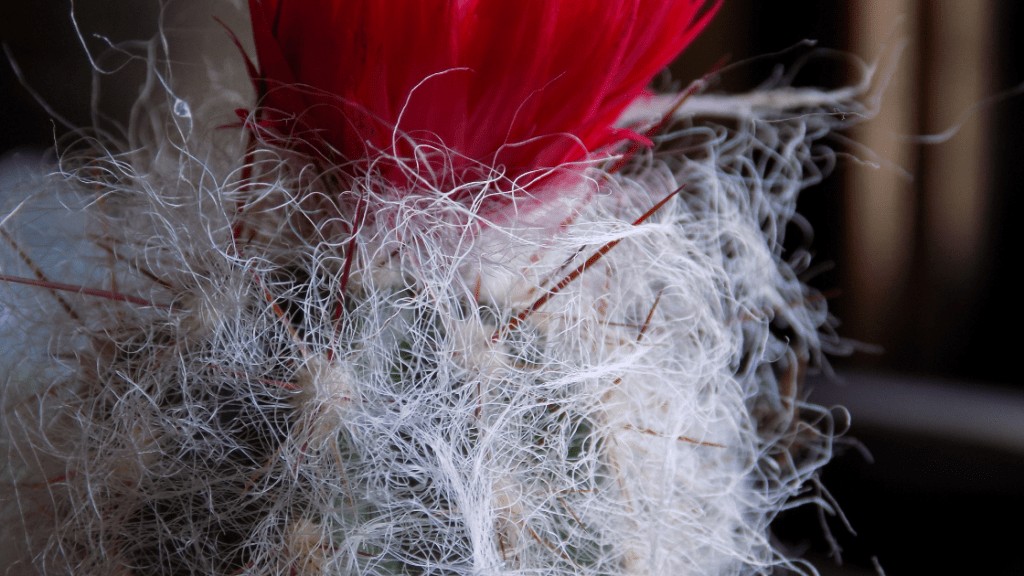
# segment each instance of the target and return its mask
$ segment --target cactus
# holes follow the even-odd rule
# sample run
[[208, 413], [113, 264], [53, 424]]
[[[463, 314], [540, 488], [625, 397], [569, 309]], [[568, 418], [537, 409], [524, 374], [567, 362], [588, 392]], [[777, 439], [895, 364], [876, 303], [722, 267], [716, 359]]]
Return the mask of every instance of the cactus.
[[800, 400], [797, 376], [834, 342], [824, 301], [797, 278], [801, 262], [784, 259], [782, 241], [800, 191], [819, 180], [835, 158], [823, 139], [851, 120], [831, 114], [835, 108], [861, 114], [873, 70], [864, 66], [865, 84], [836, 91], [767, 87], [743, 96], [639, 97], [624, 117], [656, 120], [649, 147], [601, 148], [552, 166], [487, 166], [465, 152], [396, 128], [392, 139], [413, 144], [343, 161], [282, 136], [282, 119], [262, 123], [258, 103], [235, 129], [195, 116], [173, 92], [133, 129], [147, 145], [135, 148], [98, 135], [66, 149], [52, 173], [5, 184], [23, 192], [4, 212], [2, 290], [10, 365], [3, 397], [6, 498], [0, 503], [10, 540], [3, 557], [13, 571], [53, 574], [764, 574], [778, 566], [814, 571], [776, 549], [768, 534], [773, 515], [812, 488], [815, 471], [829, 458], [832, 436], [828, 412]]

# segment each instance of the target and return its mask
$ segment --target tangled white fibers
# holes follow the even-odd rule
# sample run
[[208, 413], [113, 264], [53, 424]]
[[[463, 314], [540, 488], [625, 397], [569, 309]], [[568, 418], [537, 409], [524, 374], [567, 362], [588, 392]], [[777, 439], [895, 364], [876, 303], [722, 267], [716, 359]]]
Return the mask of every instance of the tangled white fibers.
[[[830, 456], [832, 433], [828, 412], [802, 402], [796, 379], [832, 338], [824, 301], [797, 278], [805, 257], [783, 258], [782, 237], [794, 221], [797, 194], [827, 173], [836, 156], [824, 143], [830, 133], [865, 114], [873, 70], [864, 65], [864, 84], [834, 91], [768, 86], [740, 96], [695, 95], [679, 108], [650, 151], [563, 170], [564, 200], [522, 215], [481, 210], [488, 196], [526, 193], [495, 169], [455, 194], [442, 179], [424, 173], [417, 157], [388, 159], [413, 175], [417, 194], [399, 193], [369, 169], [316, 165], [267, 141], [244, 145], [252, 133], [193, 115], [183, 99], [169, 96], [132, 122], [124, 139], [96, 136], [66, 146], [52, 174], [17, 177], [8, 168], [2, 220], [4, 357], [0, 559], [11, 574], [629, 574], [646, 575], [767, 573], [776, 569], [815, 570], [775, 550], [768, 527], [777, 512], [797, 499], [814, 500], [814, 473]], [[203, 99], [207, 110], [219, 104], [212, 92]]]

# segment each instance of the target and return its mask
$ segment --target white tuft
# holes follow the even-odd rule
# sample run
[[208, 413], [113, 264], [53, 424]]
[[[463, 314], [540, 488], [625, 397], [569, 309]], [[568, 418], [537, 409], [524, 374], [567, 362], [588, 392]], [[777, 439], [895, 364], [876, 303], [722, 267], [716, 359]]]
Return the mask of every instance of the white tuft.
[[[240, 140], [225, 149], [210, 143], [218, 125], [203, 126], [186, 101], [172, 97], [145, 125], [146, 145], [120, 151], [113, 142], [93, 142], [85, 152], [66, 154], [54, 175], [27, 184], [32, 189], [4, 213], [3, 275], [37, 280], [45, 286], [0, 285], [8, 352], [3, 408], [3, 564], [11, 570], [61, 574], [767, 574], [779, 565], [804, 570], [772, 547], [768, 526], [777, 512], [804, 491], [831, 451], [828, 414], [801, 403], [796, 384], [800, 371], [817, 360], [829, 322], [823, 301], [802, 283], [781, 250], [799, 191], [821, 179], [835, 157], [821, 140], [844, 122], [832, 109], [858, 109], [863, 88], [850, 91], [753, 95], [728, 128], [683, 110], [655, 148], [614, 172], [589, 166], [550, 212], [491, 218], [423, 182], [417, 190], [397, 192], [370, 172], [351, 179], [351, 170], [314, 168], [288, 152], [260, 145], [243, 166]], [[506, 193], [513, 185], [498, 178], [464, 185], [486, 195]], [[362, 196], [372, 216], [359, 227], [351, 199]], [[632, 222], [682, 186], [682, 191], [642, 223]], [[104, 291], [90, 294], [57, 290], [56, 282]], [[35, 234], [39, 226], [63, 220], [74, 224]], [[590, 258], [588, 267], [573, 282], [560, 283]], [[713, 111], [717, 96], [694, 101]], [[609, 243], [618, 243], [600, 259], [590, 257]]]

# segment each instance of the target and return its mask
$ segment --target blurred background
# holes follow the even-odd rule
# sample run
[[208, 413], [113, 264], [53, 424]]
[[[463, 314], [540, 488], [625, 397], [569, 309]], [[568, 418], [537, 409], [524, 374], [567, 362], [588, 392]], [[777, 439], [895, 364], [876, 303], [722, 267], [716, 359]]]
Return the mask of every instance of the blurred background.
[[[816, 228], [812, 246], [818, 264], [807, 280], [828, 297], [842, 337], [859, 344], [850, 356], [830, 358], [831, 370], [808, 380], [814, 402], [848, 407], [853, 419], [821, 481], [845, 513], [845, 519], [806, 507], [782, 514], [775, 526], [782, 545], [812, 558], [823, 574], [1024, 574], [1024, 556], [1016, 552], [1024, 533], [1017, 521], [1024, 516], [1024, 393], [1018, 377], [1022, 316], [1016, 272], [1023, 225], [1012, 220], [1021, 210], [1018, 184], [1024, 180], [1024, 97], [1013, 91], [1024, 81], [1023, 3], [1007, 0], [727, 0], [716, 20], [673, 68], [674, 77], [684, 81], [706, 74], [723, 60], [732, 65], [713, 88], [744, 91], [757, 85], [790, 57], [753, 58], [789, 49], [804, 39], [866, 59], [897, 64], [876, 118], [847, 135], [864, 149], [835, 142], [842, 149], [878, 165], [843, 159], [829, 180], [803, 193], [801, 211]], [[115, 54], [102, 65], [120, 72], [99, 82], [103, 103], [96, 116], [89, 103], [93, 86], [89, 63], [70, 18], [70, 3], [64, 0], [4, 1], [0, 1], [0, 37], [8, 56], [0, 59], [0, 151], [48, 148], [66, 129], [61, 119], [74, 126], [124, 122], [145, 76], [143, 64]], [[169, 2], [163, 14], [157, 3], [134, 0], [76, 0], [76, 17], [85, 42], [98, 55], [106, 44], [151, 38], [162, 16], [168, 29], [186, 31], [190, 22], [209, 19], [209, 3], [202, 14], [190, 9], [199, 2]], [[852, 70], [840, 57], [804, 71], [798, 83], [840, 86]], [[185, 48], [200, 51], [210, 42], [230, 51], [230, 41], [196, 37]]]
[[[725, 54], [731, 63], [785, 49], [804, 39], [866, 59], [890, 63], [903, 45], [895, 73], [885, 92], [877, 117], [848, 134], [876, 157], [844, 145], [839, 148], [880, 164], [876, 169], [851, 160], [841, 161], [830, 180], [802, 194], [800, 211], [814, 224], [813, 250], [818, 265], [807, 280], [828, 297], [842, 337], [862, 344], [854, 355], [830, 359], [833, 373], [811, 379], [812, 401], [845, 406], [852, 415], [851, 427], [822, 476], [823, 484], [842, 508], [847, 521], [807, 508], [787, 512], [776, 521], [777, 533], [794, 550], [805, 550], [824, 574], [1024, 574], [1024, 557], [1018, 551], [1024, 531], [1016, 521], [1024, 515], [1024, 390], [1019, 372], [1022, 313], [1017, 276], [1022, 238], [1020, 185], [1024, 180], [1024, 100], [1018, 88], [1024, 80], [1024, 3], [1005, 0], [856, 0], [763, 2], [726, 0], [723, 10], [681, 63], [680, 78], [696, 76]], [[838, 85], [849, 71], [836, 59], [803, 74], [800, 83]], [[779, 59], [764, 59], [741, 67], [725, 81], [751, 86], [769, 75]]]

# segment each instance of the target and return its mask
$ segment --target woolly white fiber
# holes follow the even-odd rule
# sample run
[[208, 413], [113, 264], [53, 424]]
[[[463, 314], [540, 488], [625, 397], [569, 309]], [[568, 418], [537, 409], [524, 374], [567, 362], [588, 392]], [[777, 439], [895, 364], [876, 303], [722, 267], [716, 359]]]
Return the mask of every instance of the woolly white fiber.
[[[768, 527], [776, 512], [802, 498], [814, 500], [813, 474], [830, 456], [829, 414], [800, 400], [797, 375], [816, 360], [829, 329], [825, 303], [796, 277], [804, 262], [783, 260], [781, 246], [799, 191], [819, 180], [835, 159], [822, 140], [863, 109], [867, 85], [836, 92], [769, 87], [747, 96], [696, 95], [681, 107], [654, 147], [613, 170], [616, 159], [591, 163], [566, 181], [565, 201], [525, 216], [485, 217], [410, 157], [388, 158], [416, 177], [417, 194], [398, 193], [368, 170], [350, 179], [351, 167], [315, 167], [293, 152], [262, 141], [245, 154], [243, 131], [225, 130], [173, 96], [133, 121], [129, 146], [104, 138], [79, 142], [52, 173], [3, 184], [24, 191], [3, 211], [3, 321], [7, 339], [3, 393], [2, 563], [9, 574], [625, 574], [636, 575], [768, 573], [779, 567], [815, 571], [774, 548]], [[523, 192], [496, 169], [491, 177], [460, 185], [475, 199]], [[369, 207], [364, 219], [333, 192], [342, 182]], [[420, 150], [434, 158], [448, 150]]]

